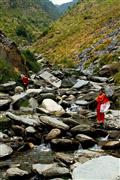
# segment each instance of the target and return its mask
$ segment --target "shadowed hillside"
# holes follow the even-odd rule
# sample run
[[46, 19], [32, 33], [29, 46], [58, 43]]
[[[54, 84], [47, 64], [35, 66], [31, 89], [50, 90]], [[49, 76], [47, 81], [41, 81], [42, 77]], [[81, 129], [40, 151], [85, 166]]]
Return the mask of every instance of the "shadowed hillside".
[[1, 0], [0, 3], [0, 29], [8, 36], [14, 40], [18, 43], [25, 45], [29, 43], [31, 43], [37, 39], [42, 33], [48, 29], [49, 24], [54, 20], [59, 17], [59, 14], [56, 7], [48, 0]]

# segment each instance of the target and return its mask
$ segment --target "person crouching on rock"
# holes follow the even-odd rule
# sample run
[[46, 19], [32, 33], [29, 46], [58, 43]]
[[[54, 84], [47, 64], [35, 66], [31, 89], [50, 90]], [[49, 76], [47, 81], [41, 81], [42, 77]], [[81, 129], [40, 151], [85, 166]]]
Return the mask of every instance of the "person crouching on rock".
[[98, 123], [100, 126], [102, 128], [104, 124], [105, 120], [105, 113], [108, 109], [110, 105], [110, 102], [108, 98], [105, 93], [103, 88], [101, 88], [99, 92], [99, 94], [97, 98], [95, 99], [97, 103], [97, 109], [96, 107], [97, 113], [97, 119]]
[[29, 79], [27, 75], [21, 75], [21, 79], [24, 87], [24, 90], [28, 90], [27, 89], [29, 83]]

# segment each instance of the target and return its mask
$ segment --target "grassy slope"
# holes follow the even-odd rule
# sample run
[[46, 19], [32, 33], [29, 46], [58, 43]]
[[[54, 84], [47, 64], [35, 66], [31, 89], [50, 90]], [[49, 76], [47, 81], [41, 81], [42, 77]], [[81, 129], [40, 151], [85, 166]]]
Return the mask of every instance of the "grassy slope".
[[[47, 29], [50, 23], [51, 23], [52, 19], [49, 15], [43, 8], [44, 5], [42, 0], [41, 1], [42, 4], [40, 4], [40, 2], [36, 0], [28, 0], [30, 1], [22, 0], [11, 0], [12, 4], [12, 6], [10, 5], [10, 1], [6, 0], [5, 1], [1, 0], [0, 3], [0, 30], [2, 30], [8, 37], [12, 38], [15, 42], [25, 44], [28, 42], [30, 42], [37, 39], [42, 32]], [[16, 31], [17, 28], [21, 26], [24, 27], [27, 33], [27, 37], [19, 36], [17, 36]], [[46, 1], [46, 5], [45, 9], [47, 7], [47, 3]], [[13, 5], [13, 2], [15, 2], [15, 5]]]
[[36, 43], [33, 48], [35, 51], [44, 53], [52, 63], [55, 63], [60, 64], [64, 63], [70, 66], [72, 65], [74, 59], [76, 63], [78, 59], [78, 54], [82, 52], [85, 48], [90, 47], [90, 45], [95, 43], [116, 28], [119, 27], [120, 17], [120, 3], [116, 0], [84, 0], [84, 1], [78, 4], [77, 4], [75, 8], [69, 11], [69, 13], [56, 22], [51, 28], [51, 29], [47, 35]]

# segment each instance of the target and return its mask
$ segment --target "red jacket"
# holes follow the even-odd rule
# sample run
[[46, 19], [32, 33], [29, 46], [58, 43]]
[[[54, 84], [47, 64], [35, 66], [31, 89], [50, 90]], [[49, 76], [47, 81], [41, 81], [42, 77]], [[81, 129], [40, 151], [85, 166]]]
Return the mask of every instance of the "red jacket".
[[24, 85], [28, 85], [29, 83], [29, 78], [27, 76], [23, 76], [22, 79], [22, 81]]
[[97, 105], [97, 109], [100, 109], [100, 105], [105, 103], [108, 102], [109, 102], [109, 100], [105, 94], [103, 93], [97, 97], [96, 100], [98, 104]]

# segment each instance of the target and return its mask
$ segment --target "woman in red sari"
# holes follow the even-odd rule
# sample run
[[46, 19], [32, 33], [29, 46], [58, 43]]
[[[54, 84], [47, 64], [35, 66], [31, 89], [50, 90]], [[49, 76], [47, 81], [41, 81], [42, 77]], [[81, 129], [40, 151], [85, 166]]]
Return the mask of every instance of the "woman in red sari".
[[28, 86], [29, 82], [29, 79], [27, 75], [22, 75], [21, 77], [24, 88], [24, 90], [26, 90]]
[[96, 111], [97, 109], [97, 116], [98, 124], [101, 125], [101, 128], [104, 124], [105, 120], [105, 116], [104, 112], [102, 112], [100, 111], [101, 105], [102, 104], [109, 102], [109, 100], [107, 96], [105, 95], [104, 90], [102, 87], [99, 92], [99, 94], [97, 98], [96, 97], [97, 106]]

